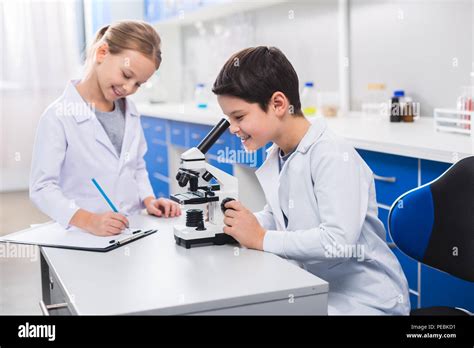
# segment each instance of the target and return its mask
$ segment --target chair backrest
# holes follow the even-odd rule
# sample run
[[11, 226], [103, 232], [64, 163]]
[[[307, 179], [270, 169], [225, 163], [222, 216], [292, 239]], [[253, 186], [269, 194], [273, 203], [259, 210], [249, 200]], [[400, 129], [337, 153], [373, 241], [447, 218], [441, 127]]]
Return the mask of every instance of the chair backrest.
[[407, 192], [398, 198], [393, 204], [390, 210], [388, 221], [389, 232], [394, 242], [400, 250], [409, 256], [427, 265], [446, 272], [462, 279], [474, 282], [474, 155], [460, 160], [434, 181]]

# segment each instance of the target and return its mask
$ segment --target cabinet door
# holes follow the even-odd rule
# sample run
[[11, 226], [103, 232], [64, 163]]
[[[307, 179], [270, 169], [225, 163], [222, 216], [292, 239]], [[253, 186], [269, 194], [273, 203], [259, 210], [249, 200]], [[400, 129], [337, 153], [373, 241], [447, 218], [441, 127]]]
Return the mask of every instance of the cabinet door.
[[170, 121], [169, 123], [170, 131], [170, 140], [171, 144], [181, 147], [187, 148], [189, 147], [188, 142], [188, 124], [183, 122], [174, 121]]
[[233, 168], [232, 164], [228, 163], [225, 163], [215, 159], [208, 159], [208, 163], [213, 166], [229, 174], [233, 175]]
[[168, 150], [166, 145], [156, 144], [150, 147], [144, 158], [147, 166], [147, 170], [149, 173], [157, 172], [168, 178], [169, 173], [168, 166]]
[[154, 117], [145, 116], [141, 116], [141, 122], [145, 137], [148, 145], [152, 144], [161, 144], [165, 145], [168, 141], [167, 130], [167, 120]]
[[241, 141], [234, 135], [232, 135], [228, 130], [221, 135], [221, 136], [211, 148], [209, 151], [209, 154], [212, 154], [221, 158], [226, 158], [230, 156], [232, 151], [233, 149], [234, 151], [234, 141]]
[[154, 172], [150, 174], [150, 182], [154, 192], [155, 196], [155, 197], [160, 198], [160, 197], [169, 198], [169, 182], [158, 173]]
[[430, 182], [436, 179], [444, 173], [452, 164], [448, 163], [432, 161], [428, 160], [421, 160], [421, 183], [422, 185]]
[[197, 147], [199, 144], [211, 130], [212, 128], [211, 126], [196, 124], [188, 124], [189, 134], [189, 139], [188, 141], [189, 147]]
[[377, 199], [378, 202], [389, 206], [402, 194], [416, 187], [418, 183], [418, 159], [363, 150], [357, 150], [361, 156], [374, 173]]

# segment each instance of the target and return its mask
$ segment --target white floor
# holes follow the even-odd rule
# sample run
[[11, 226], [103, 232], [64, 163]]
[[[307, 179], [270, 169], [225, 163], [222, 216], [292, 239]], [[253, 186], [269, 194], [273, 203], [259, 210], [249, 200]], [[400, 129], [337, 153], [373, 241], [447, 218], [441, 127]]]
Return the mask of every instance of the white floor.
[[[4, 243], [0, 245], [3, 248], [0, 254], [0, 315], [32, 315], [41, 314], [38, 303], [41, 298], [41, 291], [39, 257], [39, 251], [37, 247], [30, 247], [25, 254], [24, 249], [20, 256], [12, 255], [11, 249], [10, 252]], [[0, 236], [23, 229], [28, 228], [31, 224], [45, 222], [50, 219], [43, 214], [30, 202], [26, 191], [19, 192], [0, 193]]]

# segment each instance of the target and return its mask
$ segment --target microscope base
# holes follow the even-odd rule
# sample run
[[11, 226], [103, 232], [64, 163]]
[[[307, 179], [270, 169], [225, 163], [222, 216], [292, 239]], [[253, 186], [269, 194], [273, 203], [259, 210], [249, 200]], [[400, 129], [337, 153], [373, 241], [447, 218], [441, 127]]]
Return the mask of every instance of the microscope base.
[[192, 248], [190, 247], [194, 245], [205, 244], [212, 244], [219, 245], [230, 244], [234, 244], [238, 242], [231, 236], [224, 233], [218, 233], [214, 237], [210, 237], [191, 239], [186, 239], [179, 237], [176, 234], [174, 237], [177, 245], [183, 246], [187, 249]]

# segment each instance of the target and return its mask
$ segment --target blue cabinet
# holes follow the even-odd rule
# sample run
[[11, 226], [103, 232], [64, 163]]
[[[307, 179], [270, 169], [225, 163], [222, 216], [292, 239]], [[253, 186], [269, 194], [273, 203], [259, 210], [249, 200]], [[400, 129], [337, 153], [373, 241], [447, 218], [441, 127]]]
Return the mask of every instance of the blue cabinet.
[[147, 143], [154, 144], [159, 144], [166, 145], [168, 141], [168, 132], [167, 121], [162, 119], [154, 118], [155, 117], [141, 116], [141, 122]]
[[389, 206], [403, 193], [418, 186], [418, 159], [406, 157], [363, 150], [357, 150], [361, 156], [374, 173], [377, 198], [378, 202], [383, 204]]
[[153, 144], [145, 156], [145, 160], [147, 164], [147, 171], [149, 167], [151, 172], [157, 172], [164, 176], [164, 177], [168, 177], [169, 173], [168, 172], [168, 150], [167, 145]]
[[226, 159], [230, 157], [232, 152], [230, 151], [234, 149], [234, 142], [237, 141], [241, 141], [234, 135], [232, 135], [228, 130], [221, 135], [221, 136], [211, 148], [208, 153], [217, 156], [221, 158], [226, 158]]
[[233, 167], [231, 163], [226, 163], [221, 161], [217, 159], [208, 159], [208, 163], [217, 168], [229, 174], [233, 175]]
[[188, 132], [189, 139], [188, 143], [190, 148], [191, 147], [197, 147], [199, 144], [211, 130], [212, 128], [211, 126], [198, 124], [189, 124], [188, 126], [189, 134]]
[[156, 172], [149, 172], [150, 182], [154, 192], [155, 196], [155, 197], [159, 198], [163, 197], [165, 198], [169, 198], [169, 182], [167, 178], [165, 178], [158, 173]]
[[156, 197], [169, 197], [168, 173], [168, 149], [167, 145], [168, 139], [168, 123], [166, 120], [145, 116], [141, 116], [141, 122], [148, 149], [144, 157], [150, 182]]
[[189, 147], [188, 140], [189, 138], [188, 133], [189, 129], [188, 128], [188, 124], [184, 122], [174, 121], [169, 121], [170, 137], [170, 143], [176, 146], [187, 148]]
[[426, 160], [421, 160], [420, 167], [421, 165], [421, 183], [422, 185], [430, 182], [434, 180], [443, 174], [453, 164]]

